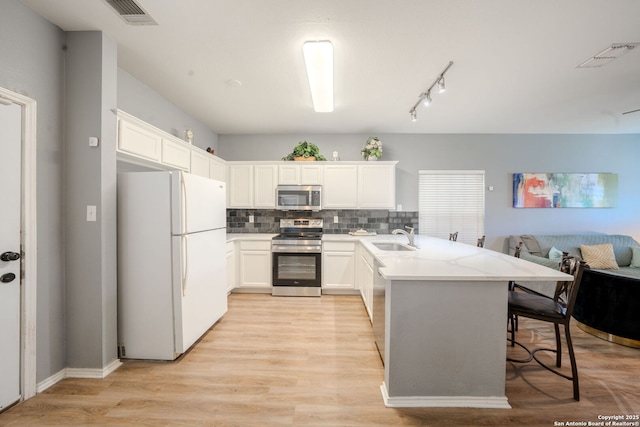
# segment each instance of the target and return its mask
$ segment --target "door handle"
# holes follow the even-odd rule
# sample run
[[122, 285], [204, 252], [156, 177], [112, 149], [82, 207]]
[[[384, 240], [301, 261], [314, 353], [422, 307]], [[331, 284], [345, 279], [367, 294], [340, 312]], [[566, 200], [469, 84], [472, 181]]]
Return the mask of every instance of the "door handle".
[[8, 283], [13, 281], [16, 277], [17, 276], [13, 273], [7, 273], [0, 276], [0, 282], [4, 283]]
[[3, 253], [0, 256], [0, 260], [8, 262], [9, 261], [15, 261], [21, 258], [20, 254], [15, 252], [8, 251]]

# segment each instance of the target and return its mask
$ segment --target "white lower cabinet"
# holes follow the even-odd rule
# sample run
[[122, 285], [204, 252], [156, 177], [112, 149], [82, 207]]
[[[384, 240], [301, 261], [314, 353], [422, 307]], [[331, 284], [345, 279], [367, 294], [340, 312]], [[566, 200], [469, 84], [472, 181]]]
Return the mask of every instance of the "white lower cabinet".
[[322, 264], [322, 284], [323, 292], [335, 290], [352, 291], [356, 291], [355, 268], [355, 263], [356, 257], [355, 252], [356, 242], [343, 242], [323, 241]]
[[240, 288], [271, 288], [271, 266], [272, 262], [271, 251], [271, 240], [265, 240], [255, 241], [248, 240], [239, 242], [239, 282], [238, 284]]
[[236, 286], [236, 265], [235, 246], [235, 242], [227, 242], [226, 247], [226, 255], [227, 277], [227, 293], [231, 292]]
[[371, 321], [373, 316], [373, 287], [374, 273], [373, 268], [374, 264], [373, 257], [362, 245], [360, 245], [357, 252], [358, 256], [357, 265], [357, 279], [363, 301], [370, 319]]

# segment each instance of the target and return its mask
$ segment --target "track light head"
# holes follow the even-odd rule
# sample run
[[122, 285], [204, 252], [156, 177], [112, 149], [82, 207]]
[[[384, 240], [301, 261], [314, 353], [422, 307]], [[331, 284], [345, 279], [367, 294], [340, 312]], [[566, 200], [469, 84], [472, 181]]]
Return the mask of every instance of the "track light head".
[[410, 112], [411, 117], [411, 121], [413, 122], [417, 121], [417, 114], [415, 110], [416, 109], [412, 109]]
[[432, 101], [431, 94], [430, 96], [430, 91], [428, 91], [423, 98], [423, 104], [426, 106], [430, 105], [430, 104]]
[[443, 76], [438, 80], [439, 93], [441, 93], [445, 92], [446, 88], [445, 85], [444, 76]]

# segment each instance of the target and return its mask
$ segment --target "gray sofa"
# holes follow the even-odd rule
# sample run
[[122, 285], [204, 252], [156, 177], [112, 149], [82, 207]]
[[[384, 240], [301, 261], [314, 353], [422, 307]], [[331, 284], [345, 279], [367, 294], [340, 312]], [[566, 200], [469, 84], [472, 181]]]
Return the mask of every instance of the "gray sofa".
[[[640, 346], [640, 312], [637, 308], [640, 302], [640, 268], [630, 267], [632, 256], [631, 246], [640, 247], [639, 243], [629, 236], [623, 235], [593, 234], [575, 234], [571, 235], [513, 235], [509, 237], [509, 250], [512, 255], [519, 242], [523, 242], [520, 258], [553, 268], [558, 268], [560, 261], [547, 258], [551, 249], [555, 248], [581, 259], [580, 245], [595, 245], [611, 243], [619, 269], [588, 269], [584, 272], [573, 315], [587, 331], [603, 338], [633, 346]], [[556, 283], [544, 283], [540, 285], [533, 282], [522, 284], [546, 295], [552, 295]]]

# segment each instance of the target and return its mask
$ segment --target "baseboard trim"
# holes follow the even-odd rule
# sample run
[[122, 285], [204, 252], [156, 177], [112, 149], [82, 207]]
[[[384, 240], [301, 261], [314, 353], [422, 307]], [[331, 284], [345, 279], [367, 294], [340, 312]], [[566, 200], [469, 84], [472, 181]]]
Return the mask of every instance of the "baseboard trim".
[[40, 393], [62, 380], [66, 378], [82, 378], [103, 379], [120, 367], [123, 363], [118, 359], [116, 359], [102, 369], [78, 368], [65, 368], [36, 385], [36, 393]]
[[385, 406], [392, 408], [415, 408], [438, 407], [486, 408], [501, 409], [511, 409], [507, 397], [496, 397], [490, 396], [486, 397], [470, 396], [420, 396], [390, 397], [388, 394], [386, 384], [383, 382], [380, 388]]

